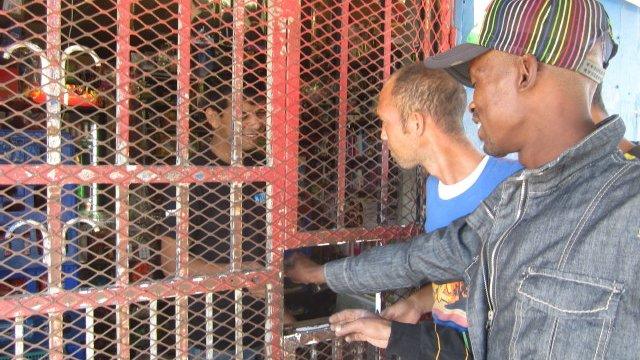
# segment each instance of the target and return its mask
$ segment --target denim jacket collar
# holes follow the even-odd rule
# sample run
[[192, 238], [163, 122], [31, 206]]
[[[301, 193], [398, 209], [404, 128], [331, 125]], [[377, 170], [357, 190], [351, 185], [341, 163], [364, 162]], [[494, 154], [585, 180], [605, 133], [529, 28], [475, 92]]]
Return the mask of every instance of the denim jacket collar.
[[563, 180], [578, 170], [603, 157], [616, 152], [620, 141], [624, 135], [625, 127], [623, 120], [617, 115], [613, 115], [606, 119], [590, 134], [577, 144], [567, 150], [554, 160], [538, 168], [532, 169], [525, 169], [521, 174], [520, 179], [527, 178], [530, 184], [534, 186], [540, 191], [551, 189], [559, 182]]

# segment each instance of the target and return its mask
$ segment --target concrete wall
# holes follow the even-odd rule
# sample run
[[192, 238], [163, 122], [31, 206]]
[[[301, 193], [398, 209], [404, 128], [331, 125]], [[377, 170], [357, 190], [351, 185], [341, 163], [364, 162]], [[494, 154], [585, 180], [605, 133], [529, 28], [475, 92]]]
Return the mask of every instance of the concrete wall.
[[614, 33], [615, 41], [619, 44], [618, 54], [611, 62], [604, 81], [603, 90], [603, 95], [606, 107], [610, 113], [619, 113], [623, 118], [627, 126], [626, 137], [632, 140], [640, 140], [640, 8], [626, 1], [620, 0], [602, 0], [604, 5], [610, 17]]

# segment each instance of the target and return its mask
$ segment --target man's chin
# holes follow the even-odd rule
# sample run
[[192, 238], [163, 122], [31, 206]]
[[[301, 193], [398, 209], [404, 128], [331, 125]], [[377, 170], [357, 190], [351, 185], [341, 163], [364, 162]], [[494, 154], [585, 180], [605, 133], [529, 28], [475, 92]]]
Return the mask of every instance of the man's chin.
[[413, 168], [418, 165], [412, 164], [410, 164], [406, 162], [400, 161], [394, 159], [396, 163], [398, 166], [399, 167], [404, 170], [408, 170], [413, 169]]
[[487, 146], [485, 142], [485, 144], [483, 148], [484, 153], [488, 155], [493, 157], [500, 158], [507, 156], [510, 152], [505, 152], [495, 148], [496, 147], [491, 146]]

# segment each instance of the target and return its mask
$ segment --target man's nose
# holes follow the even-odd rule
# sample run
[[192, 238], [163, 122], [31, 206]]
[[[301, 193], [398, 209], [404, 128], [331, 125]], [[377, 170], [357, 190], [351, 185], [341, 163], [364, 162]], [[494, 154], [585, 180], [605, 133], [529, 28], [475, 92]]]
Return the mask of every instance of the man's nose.
[[468, 106], [468, 108], [469, 112], [473, 115], [475, 111], [476, 107], [475, 102], [473, 101], [471, 101]]
[[243, 123], [243, 127], [248, 130], [258, 130], [262, 131], [265, 127], [265, 123], [256, 117], [255, 116], [251, 116]]

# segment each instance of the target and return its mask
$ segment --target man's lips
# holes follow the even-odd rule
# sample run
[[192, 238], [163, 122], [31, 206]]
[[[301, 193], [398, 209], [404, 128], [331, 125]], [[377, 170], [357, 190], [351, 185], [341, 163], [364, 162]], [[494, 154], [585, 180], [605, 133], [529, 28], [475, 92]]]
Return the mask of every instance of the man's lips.
[[475, 116], [473, 118], [472, 116], [472, 120], [478, 127], [478, 131], [482, 126], [482, 124], [480, 120]]

